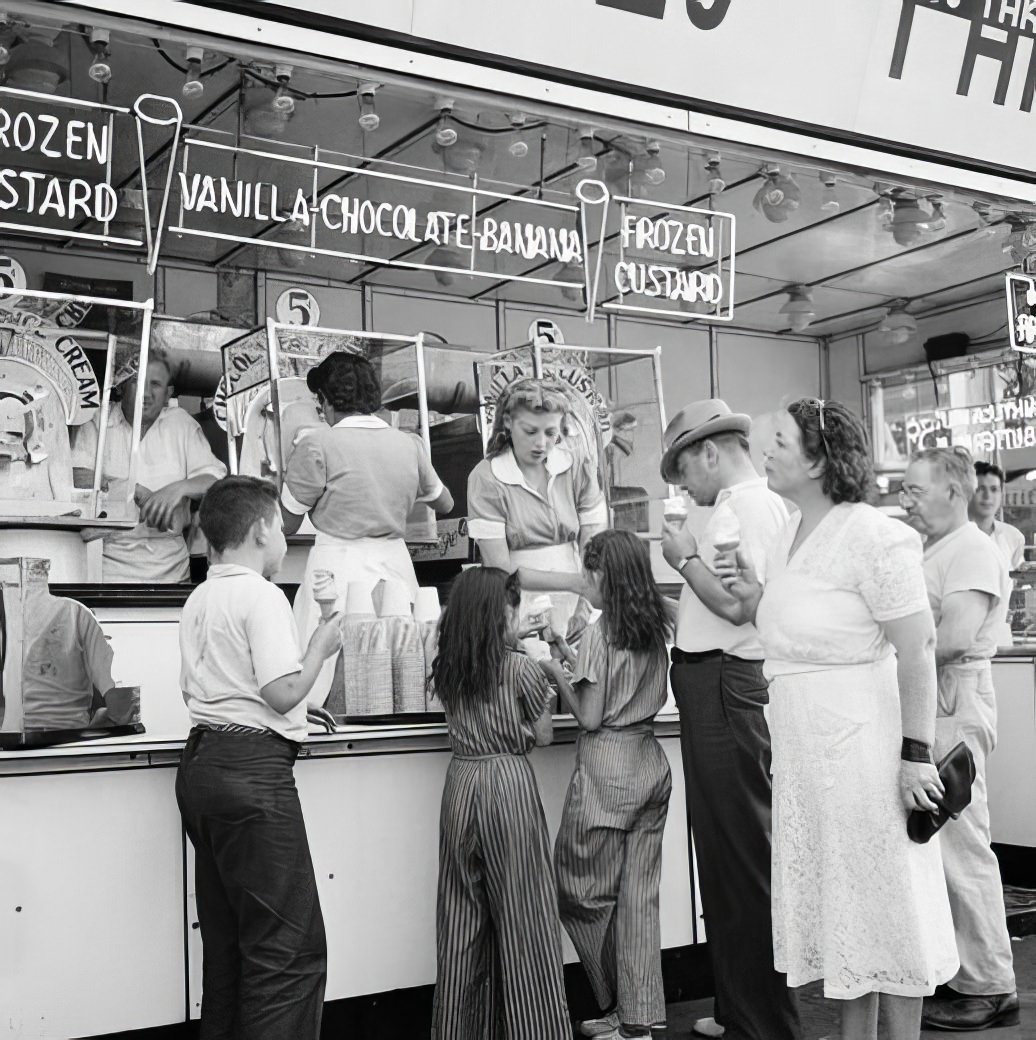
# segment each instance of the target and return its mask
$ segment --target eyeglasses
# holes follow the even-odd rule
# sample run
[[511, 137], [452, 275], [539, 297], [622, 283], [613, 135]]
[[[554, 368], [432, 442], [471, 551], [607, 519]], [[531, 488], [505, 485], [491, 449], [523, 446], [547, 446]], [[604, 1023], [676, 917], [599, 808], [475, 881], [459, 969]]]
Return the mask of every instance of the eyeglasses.
[[922, 500], [928, 493], [928, 489], [915, 486], [908, 486], [900, 489], [898, 493], [898, 497], [901, 504], [908, 502]]

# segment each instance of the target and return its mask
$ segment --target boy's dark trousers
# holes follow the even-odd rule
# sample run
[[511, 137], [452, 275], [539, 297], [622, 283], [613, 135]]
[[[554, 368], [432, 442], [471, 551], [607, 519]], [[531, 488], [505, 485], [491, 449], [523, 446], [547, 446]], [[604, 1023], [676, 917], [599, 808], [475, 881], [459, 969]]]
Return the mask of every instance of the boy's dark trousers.
[[319, 1036], [326, 976], [326, 940], [311, 857], [293, 771], [298, 746], [272, 733], [220, 732], [195, 728], [188, 739], [177, 774], [176, 795], [184, 825], [195, 849], [197, 907], [203, 945], [203, 994], [200, 1037], [204, 1040], [316, 1040]]

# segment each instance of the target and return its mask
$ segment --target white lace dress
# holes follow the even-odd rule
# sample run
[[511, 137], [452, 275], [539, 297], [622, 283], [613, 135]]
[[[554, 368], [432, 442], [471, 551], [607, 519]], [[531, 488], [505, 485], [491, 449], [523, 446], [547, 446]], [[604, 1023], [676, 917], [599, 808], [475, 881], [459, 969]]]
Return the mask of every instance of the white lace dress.
[[897, 786], [902, 734], [895, 656], [880, 624], [928, 609], [920, 539], [914, 531], [865, 504], [834, 506], [788, 561], [799, 518], [793, 516], [768, 559], [766, 586], [756, 618], [771, 682], [768, 714], [773, 750], [773, 863], [772, 888], [775, 964], [793, 988], [823, 978], [828, 998], [853, 999], [874, 991], [917, 998], [955, 975], [959, 963], [937, 837], [923, 846], [910, 842]]

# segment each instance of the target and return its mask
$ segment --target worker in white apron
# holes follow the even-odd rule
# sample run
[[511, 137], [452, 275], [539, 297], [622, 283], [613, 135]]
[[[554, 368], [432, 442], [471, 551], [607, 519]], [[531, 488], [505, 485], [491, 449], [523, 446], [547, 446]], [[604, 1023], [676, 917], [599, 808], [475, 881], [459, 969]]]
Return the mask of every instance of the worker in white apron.
[[[545, 593], [551, 601], [551, 626], [564, 635], [577, 609], [585, 583], [581, 561], [581, 547], [607, 524], [607, 509], [598, 477], [590, 458], [577, 458], [561, 443], [563, 418], [571, 405], [561, 386], [548, 380], [522, 379], [508, 387], [498, 400], [486, 457], [470, 474], [468, 484], [469, 535], [477, 541], [484, 565], [518, 572], [522, 587], [522, 619], [535, 613], [531, 601]], [[535, 655], [547, 647], [526, 643], [527, 649]]]
[[[413, 601], [418, 588], [415, 571], [404, 539], [407, 519], [416, 502], [424, 502], [439, 514], [453, 509], [453, 498], [435, 472], [424, 444], [418, 436], [393, 428], [375, 414], [381, 407], [381, 388], [376, 370], [364, 357], [336, 351], [307, 374], [307, 384], [317, 398], [327, 426], [302, 431], [287, 460], [281, 498], [286, 533], [295, 533], [307, 512], [317, 533], [293, 607], [302, 648], [306, 645], [321, 615], [313, 594], [315, 572], [332, 571], [339, 599], [335, 610], [342, 610], [349, 583], [364, 583], [371, 591], [382, 579], [405, 582]], [[332, 686], [335, 658], [326, 662], [310, 694], [310, 703], [323, 704]]]

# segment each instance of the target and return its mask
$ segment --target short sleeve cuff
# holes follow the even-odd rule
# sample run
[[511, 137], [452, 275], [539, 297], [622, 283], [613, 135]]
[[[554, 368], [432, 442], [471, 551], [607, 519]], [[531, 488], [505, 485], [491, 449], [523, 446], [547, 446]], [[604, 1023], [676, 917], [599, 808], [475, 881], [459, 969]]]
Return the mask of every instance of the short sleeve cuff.
[[608, 521], [608, 513], [606, 504], [603, 500], [595, 506], [585, 511], [578, 514], [578, 518], [580, 526], [590, 526], [607, 525]]
[[187, 476], [188, 480], [194, 479], [200, 476], [212, 476], [218, 480], [227, 476], [227, 468], [221, 463], [217, 461], [215, 462], [198, 468], [189, 472]]
[[441, 480], [436, 482], [432, 489], [418, 498], [416, 502], [428, 504], [438, 499], [445, 489]]
[[489, 520], [476, 518], [469, 518], [468, 527], [468, 535], [477, 541], [486, 540], [502, 540], [506, 538], [506, 523], [502, 521]]
[[292, 494], [287, 484], [283, 485], [281, 495], [281, 504], [287, 511], [297, 516], [303, 516], [308, 513], [310, 507], [298, 501]]

